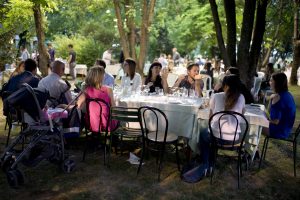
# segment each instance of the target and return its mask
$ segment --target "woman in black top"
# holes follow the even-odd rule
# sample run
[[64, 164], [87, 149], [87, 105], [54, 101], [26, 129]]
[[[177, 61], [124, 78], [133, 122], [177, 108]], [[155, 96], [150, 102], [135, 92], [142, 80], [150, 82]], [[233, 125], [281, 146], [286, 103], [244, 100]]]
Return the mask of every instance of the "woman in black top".
[[149, 70], [147, 78], [145, 80], [145, 85], [147, 85], [150, 89], [150, 93], [151, 93], [155, 92], [155, 88], [157, 87], [164, 90], [164, 93], [168, 93], [168, 88], [167, 77], [168, 75], [166, 70], [163, 70], [161, 76], [160, 74], [162, 67], [161, 63], [157, 62], [153, 62], [150, 67]]

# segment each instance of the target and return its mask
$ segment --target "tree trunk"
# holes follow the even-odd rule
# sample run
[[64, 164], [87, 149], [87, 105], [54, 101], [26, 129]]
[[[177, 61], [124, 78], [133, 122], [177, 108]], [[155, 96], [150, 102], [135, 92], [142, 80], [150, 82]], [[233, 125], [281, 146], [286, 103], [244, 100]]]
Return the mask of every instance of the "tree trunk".
[[129, 31], [129, 43], [130, 57], [134, 59], [135, 60], [137, 59], [136, 50], [136, 29], [134, 16], [136, 16], [133, 13], [135, 8], [134, 5], [134, 1], [132, 0], [125, 0], [125, 9], [126, 21], [127, 27]]
[[264, 67], [268, 64], [269, 60], [269, 58], [271, 54], [273, 48], [272, 45], [267, 49], [267, 51], [263, 59], [261, 66]]
[[35, 3], [33, 7], [34, 17], [36, 29], [36, 32], [38, 40], [38, 44], [39, 60], [38, 66], [42, 74], [42, 76], [47, 76], [48, 72], [48, 67], [49, 57], [46, 48], [44, 44], [45, 40], [44, 27], [43, 21], [43, 17], [40, 4], [36, 3]]
[[290, 80], [290, 84], [293, 85], [297, 85], [297, 71], [300, 64], [300, 45], [299, 28], [299, 24], [298, 26], [299, 20], [299, 13], [298, 15], [300, 4], [299, 0], [295, 0], [294, 3], [295, 8], [294, 11], [294, 33], [293, 52], [293, 63], [291, 75]]
[[246, 81], [246, 83], [250, 89], [252, 86], [253, 78], [255, 74], [260, 54], [261, 50], [261, 47], [265, 30], [266, 18], [266, 11], [268, 3], [268, 0], [260, 0], [262, 1], [258, 1], [258, 3], [256, 13], [256, 21], [253, 34], [253, 38], [250, 53], [250, 59], [248, 73], [247, 72], [248, 77]]
[[142, 74], [143, 74], [143, 70], [146, 57], [147, 53], [147, 49], [149, 36], [149, 28], [151, 25], [154, 13], [154, 9], [156, 1], [157, 0], [151, 0], [148, 5], [147, 0], [143, 0], [142, 16], [141, 29], [140, 48], [140, 50], [138, 62], [138, 71]]
[[130, 57], [129, 49], [127, 41], [128, 41], [127, 35], [124, 29], [124, 27], [122, 21], [120, 5], [119, 0], [114, 0], [113, 2], [114, 4], [117, 21], [117, 24], [119, 32], [121, 44], [124, 56], [124, 58], [126, 58]]
[[229, 67], [230, 65], [230, 63], [228, 55], [224, 44], [224, 40], [222, 34], [222, 29], [221, 24], [219, 18], [216, 1], [214, 0], [209, 0], [214, 22], [217, 38], [218, 44], [225, 67]]
[[241, 38], [238, 47], [238, 54], [237, 67], [239, 68], [241, 76], [241, 80], [245, 83], [248, 83], [248, 78], [249, 60], [249, 55], [250, 45], [253, 27], [254, 19], [256, 4], [256, 0], [245, 0], [245, 1], [242, 26], [241, 33]]
[[297, 72], [298, 68], [300, 65], [300, 40], [295, 40], [293, 46], [294, 44], [293, 57], [293, 63], [291, 75], [290, 80], [290, 84], [293, 85], [297, 85]]
[[224, 7], [226, 15], [227, 29], [227, 44], [226, 48], [230, 63], [230, 66], [236, 66], [236, 17], [235, 4], [235, 0], [224, 0]]

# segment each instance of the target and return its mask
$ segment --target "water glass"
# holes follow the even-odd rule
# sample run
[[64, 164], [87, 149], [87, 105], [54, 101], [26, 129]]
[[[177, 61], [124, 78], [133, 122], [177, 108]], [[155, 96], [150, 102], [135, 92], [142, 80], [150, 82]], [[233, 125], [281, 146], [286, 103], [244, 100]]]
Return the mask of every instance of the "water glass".
[[155, 90], [156, 94], [160, 94], [159, 93], [160, 88], [159, 87], [155, 87]]
[[163, 96], [164, 94], [164, 93], [163, 89], [159, 89], [158, 94], [159, 96]]
[[203, 104], [202, 104], [204, 108], [210, 107], [209, 106], [210, 99], [206, 97], [203, 97], [202, 100], [203, 100]]
[[187, 94], [189, 93], [188, 89], [184, 88], [183, 89], [182, 96], [186, 98], [186, 97], [190, 96]]
[[142, 91], [143, 95], [147, 96], [145, 95], [149, 95], [148, 94], [150, 90], [151, 89], [147, 86], [149, 85], [143, 85], [143, 93]]
[[195, 90], [193, 89], [189, 89], [188, 94], [190, 98], [195, 98], [196, 96]]
[[178, 87], [172, 87], [171, 90], [172, 94], [175, 94], [176, 90], [177, 92]]

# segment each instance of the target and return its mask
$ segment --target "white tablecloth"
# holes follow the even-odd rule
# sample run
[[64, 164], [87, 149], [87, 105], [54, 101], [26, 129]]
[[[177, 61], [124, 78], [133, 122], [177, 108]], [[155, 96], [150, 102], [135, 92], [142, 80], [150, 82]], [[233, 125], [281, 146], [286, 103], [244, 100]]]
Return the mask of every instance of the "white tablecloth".
[[[201, 99], [194, 100], [194, 102], [184, 103], [177, 103], [181, 100], [179, 98], [162, 96], [136, 96], [134, 97], [129, 97], [125, 98], [117, 99], [117, 105], [121, 106], [130, 107], [150, 106], [158, 108], [165, 112], [168, 119], [169, 125], [169, 131], [179, 136], [185, 137], [189, 139], [189, 145], [194, 152], [198, 153], [198, 144], [201, 132], [208, 128], [209, 110], [208, 108], [204, 109], [200, 108], [202, 101]], [[269, 127], [269, 122], [264, 113], [265, 108], [264, 105], [246, 105], [246, 109], [245, 116], [249, 124], [249, 131], [248, 136], [245, 140], [246, 142], [246, 148], [247, 152], [253, 156], [258, 146], [262, 127]]]
[[[264, 105], [260, 105], [254, 104], [256, 105], [246, 105], [245, 110], [246, 108], [245, 115], [245, 116], [249, 124], [249, 129], [247, 137], [245, 139], [245, 148], [248, 153], [254, 157], [256, 151], [258, 146], [261, 133], [262, 129], [262, 127], [267, 127], [269, 126], [269, 122], [266, 117], [264, 113], [265, 109]], [[198, 118], [196, 132], [194, 133], [189, 141], [189, 144], [191, 148], [194, 152], [198, 152], [198, 148], [197, 147], [200, 137], [201, 132], [208, 128], [209, 110], [210, 109], [200, 109], [198, 113]]]
[[86, 77], [87, 73], [87, 66], [83, 64], [76, 64], [75, 69], [75, 76], [76, 78], [77, 74], [85, 75]]
[[198, 112], [203, 100], [199, 99], [183, 100], [185, 103], [181, 103], [179, 98], [174, 97], [158, 96], [138, 96], [134, 97], [123, 98], [117, 101], [117, 105], [122, 106], [129, 107], [133, 107], [150, 106], [158, 108], [163, 111], [166, 115], [169, 123], [169, 127], [168, 131], [173, 133], [179, 136], [183, 136], [187, 138], [191, 138], [194, 130], [195, 124], [197, 119]]
[[[74, 71], [75, 72], [75, 76], [76, 78], [77, 74], [81, 74], [86, 76], [87, 74], [87, 66], [83, 64], [76, 64]], [[65, 69], [64, 73], [66, 74], [70, 74], [70, 70], [69, 65], [68, 63], [65, 63]]]

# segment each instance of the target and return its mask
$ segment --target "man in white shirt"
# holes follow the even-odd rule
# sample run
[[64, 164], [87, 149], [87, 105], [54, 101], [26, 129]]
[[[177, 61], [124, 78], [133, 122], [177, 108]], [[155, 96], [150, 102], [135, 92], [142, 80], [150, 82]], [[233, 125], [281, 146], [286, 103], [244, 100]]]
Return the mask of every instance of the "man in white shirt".
[[105, 51], [102, 56], [102, 59], [105, 61], [106, 65], [110, 65], [111, 64], [112, 56], [112, 51], [113, 50], [109, 49]]
[[72, 99], [71, 95], [70, 86], [60, 77], [65, 74], [64, 73], [65, 65], [63, 62], [57, 60], [53, 62], [52, 67], [52, 73], [45, 77], [39, 82], [38, 87], [39, 88], [45, 89], [49, 91], [50, 95], [55, 101], [47, 101], [47, 105], [50, 106], [56, 106], [59, 104], [68, 104]]

